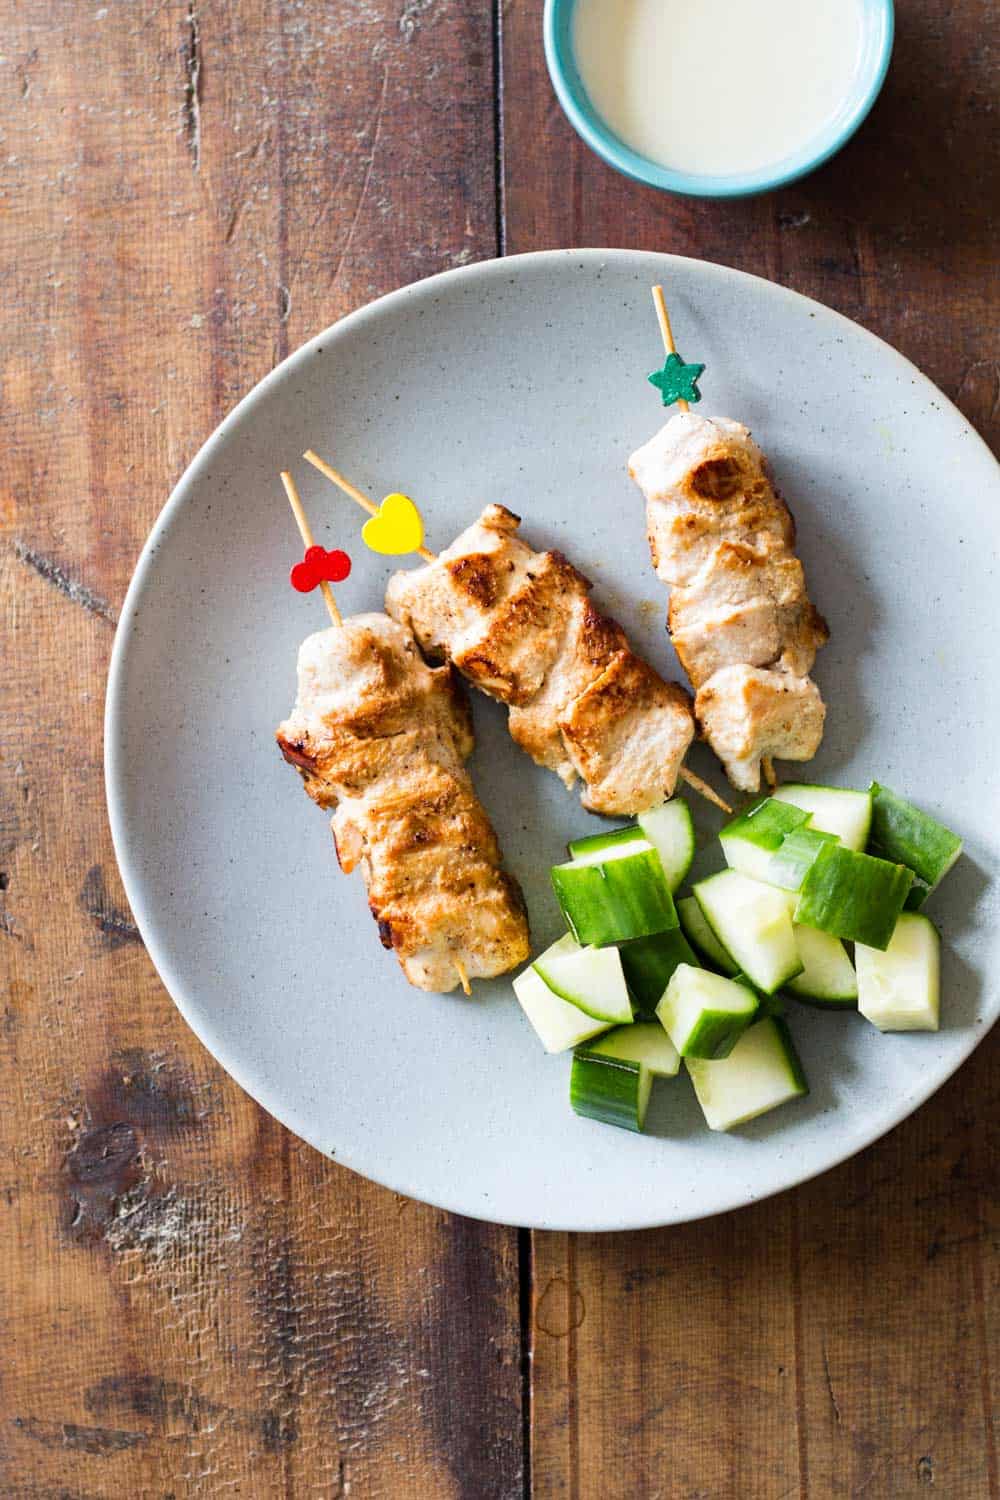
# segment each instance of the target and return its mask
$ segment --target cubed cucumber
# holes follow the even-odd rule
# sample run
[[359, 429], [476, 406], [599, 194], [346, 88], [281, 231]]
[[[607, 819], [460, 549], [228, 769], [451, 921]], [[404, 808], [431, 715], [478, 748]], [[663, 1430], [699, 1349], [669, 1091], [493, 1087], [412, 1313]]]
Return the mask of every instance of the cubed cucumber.
[[758, 997], [754, 990], [704, 969], [683, 964], [677, 967], [657, 1008], [657, 1017], [680, 1056], [713, 1059], [728, 1056], [742, 1034], [755, 1018], [758, 1010]]
[[792, 804], [812, 815], [811, 828], [836, 835], [847, 849], [863, 851], [868, 841], [872, 815], [872, 798], [870, 793], [856, 790], [787, 782], [772, 793], [775, 799]]
[[570, 1081], [570, 1105], [576, 1113], [606, 1124], [613, 1125], [638, 1132], [642, 1130], [647, 1110], [653, 1075], [642, 1063], [591, 1053], [585, 1048], [574, 1053]]
[[624, 1024], [633, 1021], [633, 1012], [618, 950], [614, 947], [575, 947], [571, 949], [567, 947], [555, 954], [551, 949], [534, 961], [533, 968], [553, 993], [595, 1019], [608, 1024]]
[[838, 937], [886, 950], [913, 880], [913, 873], [904, 866], [851, 850], [839, 844], [829, 844], [822, 849], [806, 874], [794, 911], [795, 922], [816, 928]]
[[844, 945], [838, 938], [816, 929], [795, 924], [794, 930], [797, 947], [804, 966], [802, 973], [789, 980], [786, 989], [797, 998], [817, 1006], [844, 1009], [857, 1007], [858, 983], [855, 971]]
[[627, 984], [639, 1012], [645, 1015], [652, 1016], [677, 965], [681, 963], [697, 964], [697, 959], [680, 927], [667, 931], [621, 944], [618, 950]]
[[679, 1070], [680, 1056], [659, 1021], [649, 1021], [613, 1028], [585, 1047], [588, 1054], [594, 1054], [642, 1064], [656, 1077], [674, 1077]]
[[769, 995], [802, 970], [803, 965], [797, 950], [786, 895], [781, 891], [758, 882], [734, 870], [726, 870], [696, 884], [693, 889], [702, 911], [720, 942], [758, 989]]
[[788, 803], [765, 797], [756, 801], [746, 812], [736, 817], [724, 826], [719, 836], [728, 866], [754, 879], [765, 881], [774, 855], [780, 848], [786, 835], [809, 821], [810, 814]]
[[930, 887], [917, 876], [915, 875], [904, 905], [904, 910], [911, 911], [919, 911], [931, 893]]
[[681, 928], [688, 939], [710, 966], [731, 977], [739, 973], [739, 966], [719, 941], [703, 913], [696, 897], [692, 895], [679, 899], [676, 903]]
[[676, 892], [689, 870], [694, 857], [695, 843], [694, 827], [690, 810], [686, 801], [678, 796], [661, 805], [638, 815], [637, 822], [643, 833], [659, 854], [664, 871], [672, 892]]
[[857, 943], [855, 951], [859, 994], [857, 1007], [865, 1017], [882, 1031], [936, 1031], [939, 1025], [940, 957], [939, 935], [930, 920], [921, 914], [904, 912], [899, 918], [887, 949], [883, 951]]
[[788, 833], [771, 858], [763, 878], [769, 883], [785, 890], [796, 892], [800, 889], [805, 877], [819, 853], [825, 844], [838, 842], [836, 835], [804, 826]]
[[[550, 990], [533, 966], [529, 966], [513, 980], [513, 989], [522, 1008], [547, 1052], [556, 1053], [572, 1048], [607, 1029], [609, 1023], [589, 1016], [575, 1006], [563, 1000]], [[568, 935], [552, 946], [542, 958], [574, 950], [579, 946]]]
[[640, 1131], [643, 1127], [653, 1077], [674, 1077], [679, 1070], [680, 1058], [661, 1025], [656, 1021], [622, 1026], [577, 1049], [573, 1062], [570, 1088], [572, 1108], [578, 1113], [605, 1123]]
[[740, 1038], [727, 1058], [719, 1060], [688, 1058], [685, 1063], [707, 1123], [711, 1130], [728, 1130], [745, 1123], [793, 1099], [808, 1094], [808, 1084], [786, 1024], [781, 1018], [771, 1016], [756, 1022]]
[[678, 927], [678, 920], [672, 896], [659, 856], [647, 840], [635, 836], [602, 851], [596, 850], [552, 869], [551, 876], [554, 890], [570, 929], [580, 944], [601, 947]]
[[873, 813], [869, 844], [870, 852], [893, 862], [907, 865], [927, 888], [926, 894], [933, 890], [950, 870], [962, 852], [962, 838], [891, 790], [873, 781], [870, 789], [873, 800]]
[[631, 852], [630, 845], [643, 845], [648, 841], [633, 822], [624, 827], [611, 830], [606, 830], [569, 841], [567, 848], [571, 859], [577, 863], [589, 863], [605, 860], [609, 857], [620, 857]]

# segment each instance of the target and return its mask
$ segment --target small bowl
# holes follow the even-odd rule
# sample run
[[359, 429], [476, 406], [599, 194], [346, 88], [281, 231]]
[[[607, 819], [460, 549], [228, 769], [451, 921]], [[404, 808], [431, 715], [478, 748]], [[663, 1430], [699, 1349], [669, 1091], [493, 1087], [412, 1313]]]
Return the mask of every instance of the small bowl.
[[798, 180], [823, 164], [844, 146], [865, 119], [881, 90], [892, 52], [894, 29], [893, 0], [862, 0], [863, 51], [850, 93], [828, 125], [796, 151], [765, 167], [748, 172], [719, 175], [687, 173], [666, 167], [632, 150], [612, 130], [594, 108], [577, 69], [573, 51], [572, 24], [575, 0], [544, 0], [544, 46], [548, 70], [559, 101], [572, 126], [592, 150], [622, 174], [668, 192], [696, 197], [723, 198], [740, 197], [765, 192]]

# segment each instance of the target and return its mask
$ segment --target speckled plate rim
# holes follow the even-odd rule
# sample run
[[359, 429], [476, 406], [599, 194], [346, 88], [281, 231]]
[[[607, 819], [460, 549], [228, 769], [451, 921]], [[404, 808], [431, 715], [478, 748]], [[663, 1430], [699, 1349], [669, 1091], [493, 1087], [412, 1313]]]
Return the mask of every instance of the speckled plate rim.
[[[206, 441], [174, 487], [143, 546], [122, 607], [111, 656], [105, 704], [104, 731], [105, 786], [112, 840], [127, 898], [148, 953], [163, 984], [194, 1034], [242, 1089], [280, 1123], [328, 1157], [328, 1151], [300, 1110], [274, 1098], [270, 1090], [248, 1076], [243, 1063], [221, 1040], [196, 994], [189, 993], [170, 961], [130, 857], [129, 830], [122, 811], [121, 745], [125, 710], [125, 665], [137, 616], [160, 538], [178, 520], [191, 492], [213, 462], [224, 439], [274, 387], [289, 379], [339, 330], [356, 329], [384, 311], [423, 297], [439, 285], [504, 277], [544, 264], [601, 266], [611, 259], [648, 266], [652, 252], [622, 249], [588, 248], [544, 251], [483, 261], [437, 274], [387, 294], [333, 324], [291, 354], [244, 396]], [[689, 1222], [745, 1207], [812, 1180], [858, 1154], [904, 1121], [953, 1076], [1000, 1017], [1000, 993], [991, 993], [987, 1002], [993, 1012], [959, 1039], [951, 1056], [872, 1125], [851, 1130], [849, 1118], [842, 1119], [829, 1154], [801, 1169], [791, 1166], [783, 1180], [758, 1193], [749, 1190], [722, 1198], [705, 1211], [669, 1215], [610, 1211], [605, 1221], [590, 1226], [538, 1218], [521, 1220], [523, 1227], [556, 1231], [589, 1232], [631, 1231]], [[820, 303], [766, 279], [710, 262], [654, 252], [668, 282], [671, 267], [695, 266], [710, 280], [744, 282], [759, 294], [794, 301], [862, 335], [899, 372], [932, 391], [990, 463], [996, 464], [990, 449], [957, 408], [904, 356], [860, 325]], [[336, 1162], [395, 1192], [413, 1197], [411, 1185], [393, 1174], [355, 1165], [350, 1154], [338, 1152]], [[468, 1196], [457, 1193], [420, 1199], [438, 1208], [491, 1222], [514, 1223], [472, 1210]]]

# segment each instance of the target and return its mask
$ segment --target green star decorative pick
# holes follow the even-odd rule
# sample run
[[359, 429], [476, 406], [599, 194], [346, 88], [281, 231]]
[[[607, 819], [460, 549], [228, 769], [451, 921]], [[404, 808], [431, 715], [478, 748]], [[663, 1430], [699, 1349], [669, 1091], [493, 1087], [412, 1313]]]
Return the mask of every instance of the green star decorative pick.
[[701, 398], [696, 384], [705, 369], [704, 363], [686, 364], [676, 352], [671, 352], [666, 358], [663, 366], [648, 376], [648, 381], [660, 390], [664, 407], [681, 400], [696, 404]]

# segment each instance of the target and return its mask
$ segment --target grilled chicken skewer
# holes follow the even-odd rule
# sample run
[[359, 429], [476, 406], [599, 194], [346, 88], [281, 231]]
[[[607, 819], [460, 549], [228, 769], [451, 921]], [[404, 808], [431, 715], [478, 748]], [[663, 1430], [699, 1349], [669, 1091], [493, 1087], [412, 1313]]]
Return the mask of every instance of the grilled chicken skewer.
[[[712, 800], [726, 806], [707, 785], [681, 767], [695, 731], [689, 698], [680, 685], [666, 682], [632, 650], [623, 629], [596, 609], [589, 597], [589, 582], [558, 552], [535, 553], [518, 535], [519, 518], [500, 505], [490, 505], [450, 546], [423, 567], [394, 574], [385, 593], [387, 613], [410, 628], [423, 651], [431, 660], [447, 660], [484, 693], [508, 705], [510, 734], [537, 762], [555, 771], [568, 787], [580, 778], [583, 804], [591, 811], [630, 816], [656, 806], [671, 795], [681, 774]], [[376, 509], [362, 493], [311, 451], [304, 456], [369, 511]]]
[[622, 628], [596, 610], [589, 597], [589, 582], [558, 552], [535, 553], [517, 534], [520, 519], [499, 505], [490, 505], [432, 564], [394, 574], [385, 593], [387, 613], [408, 625], [428, 657], [449, 660], [475, 687], [508, 705], [510, 735], [536, 762], [555, 771], [568, 788], [580, 777], [583, 805], [595, 812], [623, 815], [644, 811], [670, 797], [694, 731], [689, 697], [679, 685], [667, 682], [632, 652]]
[[[719, 757], [731, 782], [742, 791], [759, 791], [762, 764], [767, 775], [772, 757], [802, 762], [816, 754], [823, 732], [825, 706], [810, 673], [817, 649], [828, 641], [828, 626], [809, 600], [802, 565], [794, 553], [795, 531], [792, 516], [774, 488], [764, 457], [745, 426], [729, 419], [700, 417], [685, 407], [629, 460], [629, 472], [646, 497], [649, 545], [656, 574], [672, 588], [667, 621], [675, 649], [696, 691], [695, 715], [702, 734]], [[674, 350], [667, 320], [663, 341]]]
[[332, 824], [338, 861], [346, 873], [360, 865], [383, 945], [394, 949], [407, 980], [419, 989], [444, 993], [474, 978], [490, 978], [524, 963], [530, 955], [525, 905], [517, 883], [502, 870], [497, 838], [463, 765], [474, 745], [467, 699], [451, 667], [429, 668], [406, 627], [378, 612], [349, 618], [307, 638], [298, 652], [298, 700], [275, 734], [283, 756], [300, 772], [308, 795], [321, 807], [335, 809]]

